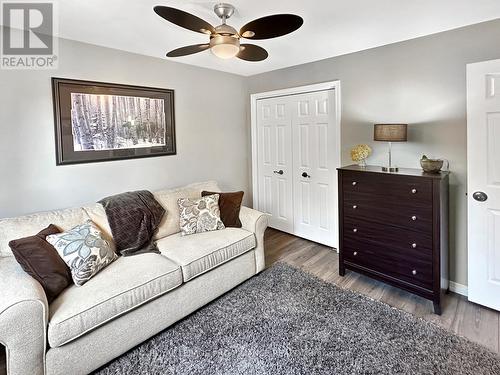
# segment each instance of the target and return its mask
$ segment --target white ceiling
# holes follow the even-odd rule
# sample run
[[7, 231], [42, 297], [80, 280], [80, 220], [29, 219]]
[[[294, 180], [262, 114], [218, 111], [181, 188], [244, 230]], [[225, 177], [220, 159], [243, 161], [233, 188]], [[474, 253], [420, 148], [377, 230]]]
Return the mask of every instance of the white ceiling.
[[[185, 57], [170, 60], [234, 73], [246, 76], [410, 39], [493, 19], [500, 18], [500, 0], [252, 0], [225, 0], [236, 6], [237, 12], [227, 23], [238, 29], [253, 19], [276, 13], [294, 13], [304, 17], [304, 25], [292, 34], [280, 38], [254, 42], [268, 50], [269, 58], [262, 62], [246, 62], [238, 59], [220, 60], [207, 51]], [[190, 44], [204, 43], [209, 39], [205, 35], [183, 29], [160, 18], [152, 10], [155, 5], [173, 6], [201, 17], [213, 25], [217, 25], [219, 20], [211, 9], [217, 1], [192, 0], [57, 0], [59, 11], [59, 33], [61, 37], [152, 56], [164, 58], [167, 51]]]

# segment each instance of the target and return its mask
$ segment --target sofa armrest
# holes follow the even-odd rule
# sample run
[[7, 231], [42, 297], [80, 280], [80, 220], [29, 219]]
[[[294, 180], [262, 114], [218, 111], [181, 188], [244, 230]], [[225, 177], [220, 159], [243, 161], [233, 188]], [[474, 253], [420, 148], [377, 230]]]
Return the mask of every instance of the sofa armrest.
[[262, 271], [265, 267], [264, 238], [264, 233], [268, 225], [270, 215], [261, 212], [244, 206], [242, 206], [240, 212], [240, 220], [242, 224], [242, 228], [249, 231], [254, 233], [256, 238], [257, 245], [255, 249], [256, 257], [256, 273]]
[[32, 374], [36, 375], [44, 373], [45, 359], [46, 330], [48, 317], [48, 305], [45, 293], [41, 285], [24, 271], [16, 261], [14, 257], [0, 257], [0, 342], [6, 347], [7, 359], [7, 371], [8, 375], [21, 374]]

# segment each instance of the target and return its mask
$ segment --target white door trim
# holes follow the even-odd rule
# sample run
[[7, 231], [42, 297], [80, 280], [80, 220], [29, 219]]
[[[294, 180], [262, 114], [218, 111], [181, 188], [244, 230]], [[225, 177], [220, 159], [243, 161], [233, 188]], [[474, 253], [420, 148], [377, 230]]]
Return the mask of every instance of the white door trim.
[[[341, 87], [340, 80], [320, 83], [265, 92], [251, 94], [250, 112], [251, 118], [251, 140], [252, 162], [252, 184], [253, 208], [259, 200], [258, 194], [258, 186], [257, 129], [257, 100], [262, 99], [300, 94], [319, 91], [335, 90], [335, 119], [334, 117], [336, 145], [337, 152], [335, 155], [335, 168], [341, 167]], [[334, 220], [335, 235], [334, 238], [334, 245], [337, 251], [339, 246], [338, 223], [338, 186], [337, 181], [333, 181], [334, 191], [334, 211], [336, 214]]]
[[459, 294], [466, 297], [468, 296], [468, 288], [467, 286], [450, 280], [449, 283], [449, 290], [454, 293]]

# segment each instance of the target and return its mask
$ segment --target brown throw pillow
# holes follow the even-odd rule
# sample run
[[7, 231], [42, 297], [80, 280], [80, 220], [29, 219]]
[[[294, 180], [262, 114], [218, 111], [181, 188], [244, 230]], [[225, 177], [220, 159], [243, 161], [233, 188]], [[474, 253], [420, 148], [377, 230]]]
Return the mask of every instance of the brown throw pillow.
[[45, 291], [49, 304], [72, 282], [70, 270], [52, 245], [45, 240], [46, 236], [59, 233], [61, 232], [57, 227], [51, 224], [36, 235], [15, 240], [10, 241], [9, 245], [16, 259], [26, 273], [27, 273], [39, 282]]
[[202, 191], [202, 197], [215, 194], [219, 194], [219, 202], [220, 216], [223, 223], [225, 227], [232, 227], [241, 228], [242, 224], [239, 218], [239, 216], [242, 200], [244, 193], [243, 191], [223, 193], [217, 192]]

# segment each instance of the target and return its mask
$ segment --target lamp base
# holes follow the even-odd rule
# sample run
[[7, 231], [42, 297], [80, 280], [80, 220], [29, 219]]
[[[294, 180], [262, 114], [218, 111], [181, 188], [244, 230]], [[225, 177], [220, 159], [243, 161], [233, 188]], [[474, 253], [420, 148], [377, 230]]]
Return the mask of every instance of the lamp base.
[[399, 168], [397, 167], [382, 167], [382, 171], [387, 172], [398, 172], [399, 170]]

